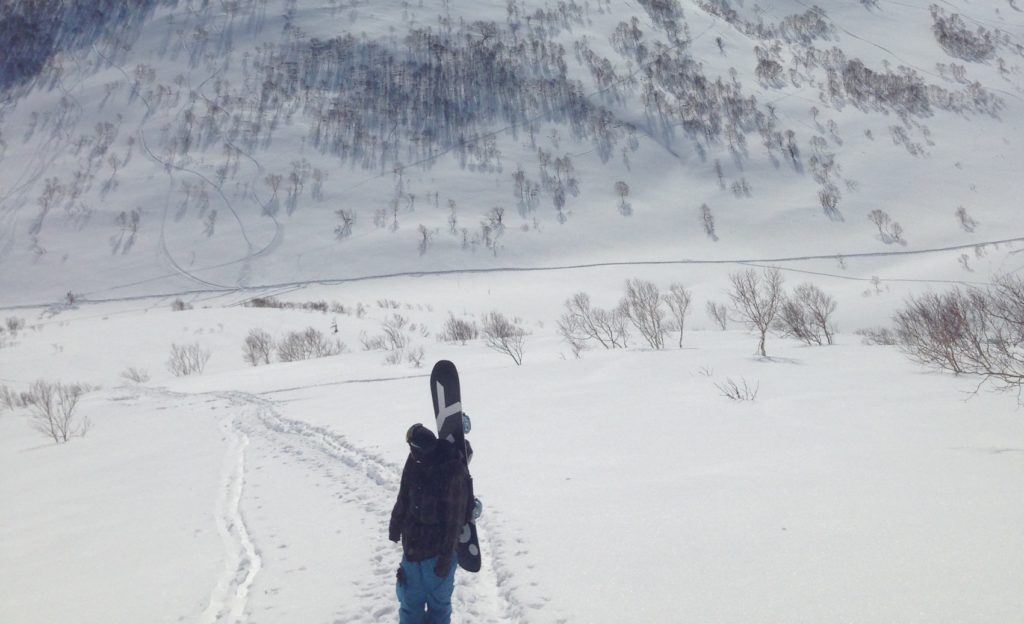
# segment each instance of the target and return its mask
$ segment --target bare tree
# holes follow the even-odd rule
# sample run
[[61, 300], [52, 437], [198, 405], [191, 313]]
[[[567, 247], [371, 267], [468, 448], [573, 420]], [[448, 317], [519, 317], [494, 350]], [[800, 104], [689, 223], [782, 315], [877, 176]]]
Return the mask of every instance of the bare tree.
[[843, 221], [841, 213], [838, 209], [838, 205], [840, 197], [839, 189], [834, 185], [829, 183], [824, 185], [818, 193], [819, 202], [825, 214], [834, 221]]
[[663, 298], [669, 309], [673, 317], [674, 324], [678, 331], [678, 347], [682, 349], [685, 318], [689, 311], [689, 308], [692, 300], [691, 293], [681, 284], [674, 283], [670, 285], [669, 292]]
[[627, 318], [653, 349], [664, 349], [664, 337], [666, 330], [664, 322], [664, 311], [661, 307], [662, 300], [660, 292], [656, 285], [651, 282], [638, 279], [629, 279], [626, 284], [626, 293], [621, 302], [620, 307]]
[[889, 216], [886, 212], [879, 209], [874, 209], [868, 214], [868, 218], [878, 229], [881, 238], [886, 236], [884, 229], [885, 227], [891, 220]]
[[794, 294], [796, 299], [801, 302], [808, 312], [810, 317], [812, 326], [816, 327], [829, 345], [833, 344], [836, 327], [832, 318], [837, 306], [835, 299], [812, 284], [806, 283], [797, 287]]
[[176, 376], [185, 376], [202, 372], [211, 355], [209, 351], [204, 349], [197, 343], [185, 345], [172, 344], [171, 350], [171, 354], [167, 362], [168, 369]]
[[418, 247], [419, 255], [422, 256], [426, 254], [429, 248], [432, 237], [431, 231], [427, 227], [422, 224], [418, 225], [418, 232], [420, 236], [420, 239], [418, 243]]
[[708, 315], [716, 324], [723, 331], [727, 329], [728, 319], [728, 313], [727, 306], [724, 304], [712, 301], [708, 301], [706, 304], [706, 312]]
[[356, 215], [353, 210], [339, 209], [334, 212], [340, 223], [336, 226], [334, 231], [336, 239], [341, 240], [345, 239], [351, 236], [352, 232], [352, 228], [356, 219]]
[[620, 181], [615, 182], [614, 187], [616, 194], [620, 197], [619, 205], [619, 209], [622, 214], [628, 216], [631, 212], [631, 206], [626, 200], [630, 192], [630, 186], [625, 182], [620, 180]]
[[893, 221], [886, 212], [876, 208], [869, 213], [868, 218], [878, 229], [880, 238], [885, 244], [898, 243], [904, 243], [902, 238], [903, 228], [898, 222]]
[[623, 348], [627, 347], [628, 331], [626, 325], [627, 320], [621, 307], [610, 310], [591, 307], [589, 294], [578, 292], [565, 302], [566, 311], [558, 321], [559, 333], [573, 348], [577, 356], [589, 341], [595, 340], [605, 349]]
[[777, 269], [765, 269], [760, 273], [750, 269], [729, 275], [732, 288], [729, 294], [735, 312], [742, 321], [759, 334], [759, 341], [756, 353], [763, 357], [767, 356], [765, 345], [766, 335], [775, 320], [784, 299], [782, 284], [783, 280], [781, 272]]
[[483, 318], [482, 329], [488, 348], [507, 355], [518, 365], [522, 365], [526, 332], [515, 320], [510, 320], [503, 314], [496, 311], [488, 312]]
[[715, 230], [715, 224], [713, 215], [710, 209], [706, 203], [705, 203], [700, 206], [701, 221], [707, 236], [713, 241], [718, 241], [718, 237]]
[[797, 287], [792, 296], [786, 297], [780, 309], [777, 324], [778, 329], [785, 335], [799, 339], [808, 344], [833, 344], [835, 328], [830, 318], [836, 309], [835, 300], [812, 284], [804, 283]]
[[257, 366], [261, 364], [269, 364], [271, 355], [275, 347], [275, 341], [269, 333], [261, 329], [255, 328], [250, 330], [244, 342], [243, 351], [243, 358], [253, 366]]
[[30, 407], [33, 427], [38, 431], [51, 438], [57, 443], [65, 443], [74, 435], [85, 435], [88, 428], [88, 419], [76, 419], [75, 412], [79, 399], [85, 389], [79, 384], [66, 385], [59, 382], [50, 382], [43, 380], [36, 380], [30, 387], [25, 402]]
[[959, 206], [955, 212], [957, 220], [963, 230], [969, 233], [974, 232], [978, 222], [968, 215], [966, 208], [963, 206]]

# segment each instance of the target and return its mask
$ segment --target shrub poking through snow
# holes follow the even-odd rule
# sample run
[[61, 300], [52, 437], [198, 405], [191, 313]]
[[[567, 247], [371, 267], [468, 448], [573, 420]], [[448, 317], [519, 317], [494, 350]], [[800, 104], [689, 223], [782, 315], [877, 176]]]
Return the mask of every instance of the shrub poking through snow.
[[143, 369], [138, 369], [134, 367], [129, 367], [120, 374], [121, 377], [131, 382], [139, 384], [140, 383], [144, 383], [149, 381], [150, 377], [147, 371]]
[[74, 435], [84, 436], [88, 430], [89, 422], [87, 418], [76, 417], [76, 410], [80, 396], [85, 392], [85, 388], [78, 384], [65, 385], [59, 382], [51, 382], [37, 379], [30, 387], [26, 402], [31, 411], [32, 425], [36, 430], [53, 439], [55, 443], [65, 443]]
[[522, 364], [524, 350], [526, 331], [522, 328], [517, 319], [510, 320], [501, 313], [493, 310], [484, 316], [482, 330], [488, 347], [498, 352], [510, 356], [517, 366]]
[[606, 349], [626, 348], [628, 337], [627, 320], [624, 310], [620, 307], [606, 310], [601, 308], [592, 307], [589, 295], [584, 292], [578, 292], [565, 302], [566, 311], [558, 321], [559, 334], [572, 348], [577, 358], [590, 341], [595, 341]]
[[735, 401], [755, 401], [759, 390], [759, 381], [753, 387], [742, 377], [739, 384], [731, 378], [727, 378], [723, 383], [715, 383], [716, 388], [720, 391], [723, 396]]
[[448, 320], [445, 323], [440, 338], [446, 342], [458, 342], [464, 345], [469, 341], [479, 338], [479, 330], [475, 322], [456, 318], [450, 312]]
[[167, 367], [174, 376], [185, 376], [202, 373], [211, 355], [209, 351], [203, 348], [197, 343], [184, 345], [172, 344], [170, 357], [167, 362]]
[[269, 364], [271, 355], [275, 347], [275, 341], [269, 333], [261, 329], [251, 329], [244, 342], [243, 351], [243, 358], [253, 366], [257, 366], [261, 364]]
[[332, 340], [325, 337], [321, 331], [309, 326], [305, 331], [289, 333], [277, 343], [277, 354], [280, 361], [287, 362], [339, 355], [345, 350], [345, 346], [341, 341], [336, 339]]
[[999, 276], [992, 287], [983, 288], [953, 289], [944, 293], [930, 293], [910, 298], [894, 318], [896, 338], [901, 349], [908, 357], [925, 365], [959, 374], [971, 374], [993, 383], [997, 389], [1024, 391], [1024, 278], [1017, 276]]

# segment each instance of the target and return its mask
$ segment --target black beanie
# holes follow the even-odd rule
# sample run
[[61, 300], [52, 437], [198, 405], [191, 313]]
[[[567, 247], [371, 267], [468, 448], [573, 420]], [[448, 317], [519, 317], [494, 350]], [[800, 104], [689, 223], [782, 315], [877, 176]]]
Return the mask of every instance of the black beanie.
[[437, 439], [433, 431], [421, 424], [417, 423], [408, 430], [406, 437], [408, 443], [415, 454], [423, 455], [427, 455], [433, 452], [437, 445]]

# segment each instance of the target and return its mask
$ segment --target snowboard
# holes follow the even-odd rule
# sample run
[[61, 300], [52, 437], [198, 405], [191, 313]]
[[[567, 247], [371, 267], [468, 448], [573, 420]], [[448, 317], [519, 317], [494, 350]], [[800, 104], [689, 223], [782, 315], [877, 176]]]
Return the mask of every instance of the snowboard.
[[[446, 440], [456, 448], [467, 467], [473, 455], [472, 448], [464, 436], [470, 429], [469, 420], [462, 410], [460, 385], [457, 369], [451, 361], [441, 360], [434, 365], [430, 377], [430, 383], [438, 435], [438, 439]], [[481, 557], [475, 520], [479, 515], [481, 507], [479, 501], [473, 497], [472, 479], [470, 476], [469, 495], [469, 502], [466, 522], [460, 533], [456, 549], [458, 565], [468, 572], [478, 572], [481, 568]]]

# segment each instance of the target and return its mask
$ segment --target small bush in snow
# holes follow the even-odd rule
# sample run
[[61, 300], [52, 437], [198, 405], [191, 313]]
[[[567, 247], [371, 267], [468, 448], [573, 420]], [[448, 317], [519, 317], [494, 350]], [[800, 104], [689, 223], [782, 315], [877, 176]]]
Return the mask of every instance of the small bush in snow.
[[261, 364], [269, 364], [271, 355], [275, 347], [275, 341], [269, 333], [261, 329], [251, 329], [244, 342], [243, 351], [243, 358], [253, 366], [257, 366]]
[[440, 338], [446, 342], [458, 342], [464, 345], [469, 341], [479, 338], [479, 330], [475, 322], [456, 318], [450, 312], [448, 320], [445, 323]]
[[43, 380], [37, 380], [31, 386], [28, 393], [27, 403], [31, 411], [33, 428], [51, 438], [57, 443], [67, 442], [74, 435], [84, 436], [88, 430], [89, 422], [87, 418], [77, 418], [75, 413], [80, 396], [85, 392], [85, 388], [78, 384], [65, 385], [59, 382], [50, 382]]
[[968, 215], [966, 208], [963, 206], [959, 206], [955, 212], [955, 215], [959, 224], [964, 231], [970, 233], [974, 231], [978, 224], [978, 222]]
[[15, 337], [25, 326], [25, 320], [22, 318], [14, 316], [5, 318], [5, 324], [12, 337]]
[[170, 357], [167, 362], [167, 368], [176, 376], [185, 376], [200, 373], [204, 370], [205, 366], [211, 355], [209, 351], [203, 348], [197, 343], [184, 345], [172, 344]]
[[246, 307], [265, 308], [314, 311], [323, 313], [327, 313], [331, 309], [344, 311], [343, 307], [336, 303], [330, 305], [324, 300], [317, 301], [294, 303], [296, 302], [283, 302], [271, 296], [266, 297], [255, 297], [242, 304]]
[[345, 346], [341, 341], [336, 339], [332, 340], [325, 337], [323, 333], [312, 327], [300, 332], [291, 332], [277, 343], [277, 356], [280, 361], [287, 362], [325, 357], [337, 355], [344, 351]]
[[150, 377], [147, 371], [143, 369], [138, 369], [134, 367], [129, 367], [129, 368], [121, 372], [120, 376], [125, 379], [134, 383], [144, 383], [149, 381]]
[[385, 345], [388, 350], [393, 352], [405, 350], [409, 343], [409, 337], [406, 331], [409, 325], [408, 319], [399, 314], [395, 313], [386, 318], [382, 324], [382, 328], [384, 332]]
[[484, 315], [482, 329], [488, 348], [507, 355], [518, 365], [522, 365], [526, 332], [516, 319], [510, 320], [500, 312], [494, 311]]
[[425, 350], [421, 347], [416, 347], [407, 351], [407, 362], [416, 368], [422, 367], [423, 359], [425, 355]]
[[855, 333], [861, 336], [861, 340], [862, 344], [872, 346], [876, 345], [893, 346], [898, 343], [896, 334], [892, 329], [885, 327], [868, 328], [857, 330]]
[[183, 311], [192, 309], [194, 307], [192, 305], [185, 302], [181, 298], [176, 298], [171, 304], [171, 311]]
[[24, 392], [18, 392], [11, 389], [5, 385], [0, 385], [0, 406], [12, 411], [27, 405], [28, 397], [28, 393]]
[[269, 297], [255, 297], [251, 299], [243, 304], [245, 307], [266, 308], [279, 308], [284, 306], [276, 298], [267, 296]]
[[886, 212], [876, 208], [869, 213], [868, 218], [877, 228], [879, 232], [879, 237], [882, 242], [886, 244], [898, 243], [905, 244], [902, 235], [904, 230], [898, 222], [893, 221]]
[[991, 381], [997, 389], [1014, 389], [1021, 393], [1024, 389], [1024, 278], [1017, 276], [999, 276], [992, 287], [984, 288], [953, 289], [944, 293], [929, 293], [909, 299], [903, 309], [897, 312], [894, 318], [899, 346], [907, 356], [925, 365], [953, 372], [980, 376], [983, 382]]
[[386, 337], [382, 335], [371, 336], [362, 331], [360, 334], [360, 342], [364, 351], [381, 350], [386, 350]]
[[718, 388], [722, 395], [732, 400], [739, 401], [755, 401], [759, 390], [759, 383], [756, 383], [752, 388], [743, 377], [739, 384], [729, 377], [724, 383], [715, 383], [716, 388]]

